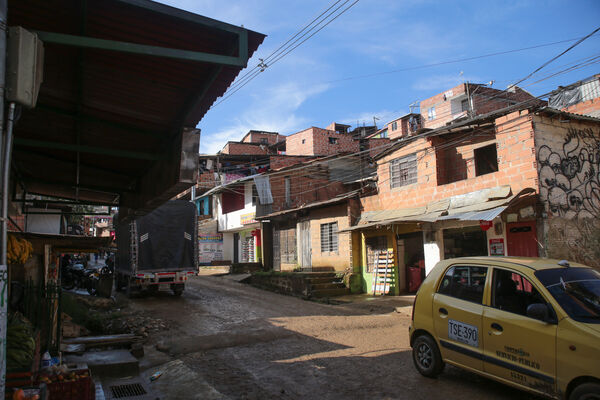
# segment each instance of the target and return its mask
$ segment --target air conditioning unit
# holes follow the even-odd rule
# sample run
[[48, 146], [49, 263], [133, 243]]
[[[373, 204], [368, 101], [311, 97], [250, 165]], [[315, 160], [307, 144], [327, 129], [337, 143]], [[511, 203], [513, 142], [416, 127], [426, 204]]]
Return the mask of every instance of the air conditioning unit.
[[36, 34], [28, 31], [19, 26], [8, 28], [7, 57], [6, 86], [6, 97], [7, 101], [17, 103], [30, 108], [35, 107], [37, 100], [39, 91], [43, 78], [43, 66], [44, 50], [43, 43]]

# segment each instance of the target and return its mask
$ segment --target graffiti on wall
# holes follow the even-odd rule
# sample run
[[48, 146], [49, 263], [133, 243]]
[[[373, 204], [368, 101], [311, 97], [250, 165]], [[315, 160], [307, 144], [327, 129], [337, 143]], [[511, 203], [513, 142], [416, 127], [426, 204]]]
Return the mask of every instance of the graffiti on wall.
[[578, 129], [570, 128], [562, 145], [562, 149], [545, 145], [541, 146], [538, 150], [537, 158], [540, 169], [540, 199], [547, 204], [548, 210], [554, 215], [569, 219], [580, 218], [598, 218], [600, 214], [600, 132], [589, 129]]

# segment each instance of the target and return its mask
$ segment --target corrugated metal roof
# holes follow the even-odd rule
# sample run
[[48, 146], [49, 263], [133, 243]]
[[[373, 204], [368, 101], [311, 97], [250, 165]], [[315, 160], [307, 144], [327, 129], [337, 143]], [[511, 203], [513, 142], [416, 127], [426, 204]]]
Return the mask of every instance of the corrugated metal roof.
[[[148, 0], [56, 0], [49, 2], [34, 0], [8, 0], [8, 25], [21, 25], [27, 30], [77, 38], [89, 46], [68, 44], [45, 37], [44, 81], [41, 85], [37, 108], [25, 110], [15, 127], [14, 163], [28, 192], [110, 203], [123, 206], [128, 198], [134, 204], [147, 204], [146, 200], [162, 198], [167, 189], [149, 175], [149, 171], [156, 170], [178, 182], [186, 181], [177, 172], [181, 159], [173, 160], [172, 155], [181, 144], [180, 136], [183, 128], [194, 128], [217, 98], [222, 95], [243, 67], [133, 53], [89, 47], [90, 39], [129, 43], [171, 50], [237, 57], [242, 36], [247, 35], [248, 57], [252, 55], [264, 39], [264, 35]], [[185, 163], [194, 163], [191, 155]]]
[[325, 201], [315, 202], [307, 204], [291, 209], [284, 210], [268, 214], [263, 216], [257, 217], [254, 219], [260, 220], [295, 212], [302, 210], [320, 207], [333, 204], [344, 201], [350, 198], [358, 195], [361, 191], [361, 189], [358, 189]]
[[[364, 213], [356, 225], [344, 230], [349, 231], [399, 223], [424, 222], [434, 222], [444, 220], [478, 221], [482, 220], [491, 221], [499, 215], [511, 204], [526, 195], [535, 193], [534, 189], [528, 188], [521, 191], [517, 194], [510, 196], [510, 187], [503, 186], [491, 188], [469, 193], [430, 203], [424, 207], [405, 209], [374, 211]], [[496, 198], [504, 194], [508, 196], [501, 199]], [[453, 208], [453, 204], [461, 206]]]

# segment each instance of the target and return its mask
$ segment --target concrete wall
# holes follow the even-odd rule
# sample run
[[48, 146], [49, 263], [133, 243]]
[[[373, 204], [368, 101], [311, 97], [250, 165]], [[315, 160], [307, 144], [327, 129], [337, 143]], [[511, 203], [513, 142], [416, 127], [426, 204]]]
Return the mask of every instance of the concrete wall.
[[252, 182], [246, 182], [244, 185], [244, 201], [245, 205], [243, 209], [238, 210], [224, 214], [222, 212], [222, 200], [220, 194], [213, 197], [215, 207], [214, 214], [218, 221], [218, 227], [219, 231], [223, 231], [241, 229], [248, 224], [243, 218], [247, 218], [251, 215], [255, 216], [256, 210], [256, 206], [252, 206]]
[[347, 204], [343, 203], [329, 207], [311, 210], [309, 214], [312, 255], [312, 267], [332, 267], [337, 271], [342, 271], [353, 266], [351, 258], [352, 249], [351, 236], [349, 232], [338, 233], [338, 252], [321, 252], [321, 234], [320, 229], [322, 224], [337, 222], [339, 231], [349, 227], [349, 220], [347, 210]]
[[268, 145], [274, 144], [278, 142], [285, 141], [285, 136], [279, 134], [273, 133], [262, 132], [254, 131], [250, 131], [242, 140], [243, 143], [261, 143], [262, 139], [266, 139]]
[[598, 240], [600, 234], [600, 173], [600, 123], [583, 121], [566, 120], [564, 116], [552, 116], [542, 114], [534, 117], [536, 158], [539, 172], [540, 198], [547, 216], [543, 226], [544, 237], [549, 256], [557, 258], [567, 258], [600, 267], [600, 247]]

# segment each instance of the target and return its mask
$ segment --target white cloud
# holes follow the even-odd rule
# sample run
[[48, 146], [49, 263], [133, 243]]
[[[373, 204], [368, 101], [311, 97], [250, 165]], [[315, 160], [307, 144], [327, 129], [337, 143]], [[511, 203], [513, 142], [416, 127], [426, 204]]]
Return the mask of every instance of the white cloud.
[[326, 84], [318, 85], [306, 85], [298, 81], [289, 81], [261, 91], [260, 96], [254, 94], [252, 103], [238, 116], [229, 124], [218, 131], [205, 134], [201, 137], [200, 152], [204, 153], [213, 154], [222, 149], [227, 141], [239, 141], [251, 129], [277, 132], [288, 135], [306, 127], [308, 119], [297, 114], [298, 110], [307, 100], [324, 92], [330, 87]]
[[430, 92], [434, 92], [434, 94], [447, 90], [464, 82], [468, 81], [474, 83], [479, 83], [485, 81], [480, 78], [481, 77], [461, 75], [458, 73], [455, 75], [438, 75], [430, 76], [426, 78], [422, 78], [414, 82], [412, 86], [412, 89]]
[[369, 126], [373, 126], [373, 117], [377, 118], [376, 122], [378, 127], [381, 128], [386, 124], [392, 120], [408, 112], [409, 111], [395, 110], [382, 110], [370, 112], [362, 112], [356, 115], [345, 118], [341, 118], [338, 122], [347, 124], [355, 126], [357, 121], [360, 126], [364, 125]]

